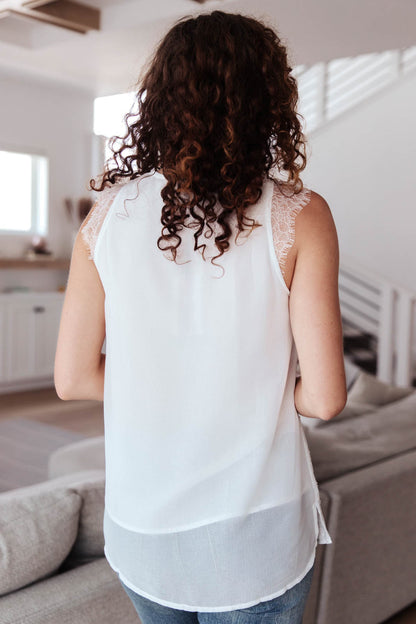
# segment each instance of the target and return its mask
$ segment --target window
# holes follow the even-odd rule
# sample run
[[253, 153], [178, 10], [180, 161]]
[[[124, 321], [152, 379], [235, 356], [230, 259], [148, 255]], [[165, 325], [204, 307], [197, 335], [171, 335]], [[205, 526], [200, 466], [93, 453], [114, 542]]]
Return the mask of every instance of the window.
[[135, 92], [130, 92], [115, 95], [99, 97], [94, 100], [94, 133], [106, 139], [103, 141], [104, 153], [101, 157], [106, 161], [112, 162], [112, 153], [109, 148], [108, 144], [110, 137], [117, 136], [123, 137], [127, 129], [124, 118], [127, 113], [135, 110]]
[[41, 155], [0, 150], [0, 185], [1, 189], [0, 206], [0, 234], [38, 234], [43, 236], [47, 234], [48, 197], [48, 158]]

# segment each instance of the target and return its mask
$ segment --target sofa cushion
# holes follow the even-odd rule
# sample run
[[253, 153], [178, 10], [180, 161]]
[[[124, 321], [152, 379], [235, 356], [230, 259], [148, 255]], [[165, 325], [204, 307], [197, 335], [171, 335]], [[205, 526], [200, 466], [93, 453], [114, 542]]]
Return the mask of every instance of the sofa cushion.
[[57, 449], [51, 453], [48, 463], [48, 475], [49, 479], [84, 470], [105, 470], [105, 451], [104, 436], [97, 436], [68, 444]]
[[89, 564], [58, 574], [0, 598], [0, 624], [141, 624], [131, 601], [122, 587], [117, 574], [103, 557]]
[[384, 405], [396, 401], [409, 395], [416, 390], [412, 387], [400, 387], [384, 382], [373, 375], [364, 371], [361, 371], [352, 385], [348, 393], [349, 400], [353, 403], [367, 403], [376, 406]]
[[104, 556], [104, 545], [103, 524], [105, 489], [105, 473], [97, 471], [98, 477], [93, 470], [90, 478], [85, 478], [81, 472], [81, 479], [77, 478], [76, 474], [73, 475], [73, 482], [69, 487], [82, 498], [82, 504], [79, 522], [78, 533], [68, 558], [73, 562], [82, 563], [93, 560], [95, 558]]
[[104, 513], [105, 483], [105, 470], [83, 470], [60, 476], [38, 485], [47, 488], [66, 488], [78, 494], [82, 500], [79, 516], [78, 532], [72, 548], [64, 564], [61, 569], [68, 569], [76, 565], [86, 563], [104, 555], [103, 517]]
[[37, 484], [1, 493], [0, 498], [0, 595], [6, 594], [47, 576], [56, 571], [70, 551], [77, 537], [79, 514], [82, 501], [81, 496], [75, 491], [63, 488], [58, 489], [54, 488], [46, 489]]
[[416, 391], [406, 397], [378, 408], [374, 411], [352, 418], [348, 418], [334, 423], [328, 427], [304, 428], [314, 470], [317, 481], [322, 482], [378, 461], [416, 448]]
[[[334, 417], [327, 421], [322, 419], [306, 417], [299, 414], [303, 427], [312, 428], [331, 425], [345, 419], [356, 417], [377, 410], [379, 406], [389, 404], [407, 396], [415, 392], [415, 388], [411, 387], [399, 387], [383, 382], [374, 375], [361, 370], [355, 376], [348, 390], [346, 405], [342, 411]], [[346, 366], [347, 371], [347, 362], [345, 362]]]

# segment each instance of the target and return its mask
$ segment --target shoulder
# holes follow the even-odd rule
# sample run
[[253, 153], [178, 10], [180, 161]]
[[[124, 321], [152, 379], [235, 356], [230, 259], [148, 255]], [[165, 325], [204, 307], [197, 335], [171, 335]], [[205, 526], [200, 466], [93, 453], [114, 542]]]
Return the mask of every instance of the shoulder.
[[89, 259], [93, 259], [95, 246], [101, 227], [108, 212], [114, 200], [120, 189], [126, 186], [130, 180], [126, 180], [111, 185], [105, 186], [102, 190], [98, 192], [91, 209], [81, 225], [79, 231], [87, 251]]
[[118, 181], [113, 184], [109, 184], [97, 193], [94, 206], [99, 209], [101, 206], [108, 207], [109, 205], [121, 189], [129, 186], [133, 182], [130, 178], [125, 178], [125, 179]]
[[297, 217], [297, 227], [304, 227], [313, 225], [317, 228], [323, 225], [328, 224], [333, 220], [331, 209], [326, 199], [314, 190], [303, 188], [302, 194], [304, 190], [307, 196], [307, 200], [302, 207], [302, 209]]
[[288, 185], [285, 182], [272, 178], [273, 182], [272, 203], [272, 211], [279, 213], [283, 216], [290, 214], [294, 218], [311, 200], [311, 195], [313, 191], [307, 187], [303, 186], [301, 190], [295, 193], [292, 187]]
[[100, 191], [98, 191], [91, 209], [83, 222], [82, 227], [95, 218], [106, 213], [110, 207], [115, 197], [121, 189], [129, 185], [132, 181], [129, 179], [124, 179], [126, 180], [119, 181], [113, 184], [109, 184]]
[[296, 225], [300, 222], [319, 221], [327, 221], [332, 219], [332, 214], [328, 203], [324, 197], [308, 187], [304, 186], [299, 192], [295, 193], [284, 183], [273, 179], [273, 198], [272, 207], [276, 212], [287, 213], [291, 213], [293, 217], [296, 217]]
[[326, 245], [337, 246], [337, 235], [336, 228], [331, 209], [326, 199], [321, 195], [315, 191], [308, 189], [309, 198], [299, 213], [296, 217], [296, 236], [295, 240], [297, 249], [309, 245]]
[[325, 198], [314, 190], [307, 188], [302, 189], [308, 196], [308, 201], [304, 208], [308, 209], [303, 212], [307, 214], [313, 213], [320, 214], [326, 214], [330, 213], [329, 205]]

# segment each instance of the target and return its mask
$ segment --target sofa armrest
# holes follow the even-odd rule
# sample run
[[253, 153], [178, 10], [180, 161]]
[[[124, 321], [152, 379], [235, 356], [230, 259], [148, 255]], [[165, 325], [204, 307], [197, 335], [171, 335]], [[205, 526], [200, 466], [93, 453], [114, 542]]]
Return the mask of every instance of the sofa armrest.
[[80, 471], [89, 470], [105, 470], [105, 455], [104, 436], [98, 436], [74, 442], [61, 447], [52, 452], [49, 458], [48, 465], [48, 478], [50, 479]]
[[349, 624], [356, 621], [362, 624], [373, 624], [384, 620], [416, 600], [416, 589], [414, 583], [414, 571], [416, 567], [416, 529], [414, 521], [416, 514], [416, 451], [412, 450], [389, 458], [320, 484], [320, 492], [330, 500], [327, 524], [333, 543], [325, 546], [324, 560], [322, 568], [316, 624]]

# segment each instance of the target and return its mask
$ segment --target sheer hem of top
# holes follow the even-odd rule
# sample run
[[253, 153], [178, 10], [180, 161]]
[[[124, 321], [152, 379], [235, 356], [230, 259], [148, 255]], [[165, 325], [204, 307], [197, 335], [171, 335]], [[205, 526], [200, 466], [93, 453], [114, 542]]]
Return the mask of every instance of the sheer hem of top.
[[115, 197], [122, 186], [131, 180], [130, 178], [126, 178], [110, 186], [106, 187], [101, 191], [82, 225], [80, 230], [83, 239], [88, 251], [88, 258], [93, 260], [94, 256], [95, 245], [104, 220], [108, 212]]
[[281, 190], [279, 184], [274, 184], [271, 209], [271, 223], [273, 238], [274, 249], [280, 266], [283, 277], [285, 276], [287, 256], [294, 242], [295, 236], [295, 221], [296, 217], [305, 205], [309, 203], [311, 195], [311, 190], [305, 187], [298, 193], [287, 197]]

